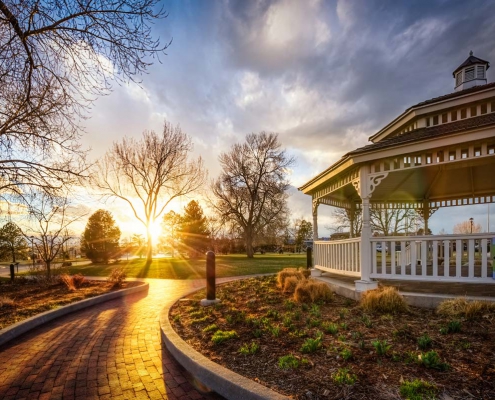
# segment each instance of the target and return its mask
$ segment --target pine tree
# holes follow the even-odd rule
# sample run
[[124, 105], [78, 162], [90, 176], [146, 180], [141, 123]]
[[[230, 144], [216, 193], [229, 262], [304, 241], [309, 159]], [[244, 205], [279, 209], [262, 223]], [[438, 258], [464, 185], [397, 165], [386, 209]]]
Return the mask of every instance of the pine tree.
[[16, 261], [16, 257], [26, 258], [28, 248], [22, 232], [20, 228], [16, 224], [12, 222], [7, 222], [4, 226], [0, 228], [0, 252], [3, 258], [11, 258], [13, 263], [17, 262]]
[[113, 218], [111, 213], [105, 210], [100, 209], [90, 216], [81, 240], [81, 249], [92, 262], [100, 262], [102, 261], [106, 263], [116, 254], [119, 248], [119, 241], [121, 233]]
[[197, 201], [191, 200], [184, 209], [184, 214], [181, 219], [180, 230], [180, 235], [183, 244], [190, 255], [195, 255], [198, 253], [204, 253], [209, 245], [209, 237], [210, 233], [207, 226], [207, 219], [204, 215], [201, 207]]

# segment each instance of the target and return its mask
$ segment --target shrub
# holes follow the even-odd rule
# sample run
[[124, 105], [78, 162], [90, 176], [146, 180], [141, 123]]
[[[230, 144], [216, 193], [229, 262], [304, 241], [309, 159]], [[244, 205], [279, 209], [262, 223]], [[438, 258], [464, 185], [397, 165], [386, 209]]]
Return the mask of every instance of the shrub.
[[217, 330], [213, 335], [211, 339], [214, 344], [220, 344], [228, 340], [238, 337], [237, 332], [233, 330], [229, 331], [225, 331]]
[[400, 390], [400, 395], [405, 398], [409, 400], [432, 400], [436, 398], [436, 394], [438, 390], [435, 384], [430, 383], [419, 379], [415, 379], [412, 381], [405, 380], [405, 381], [401, 383]]
[[301, 303], [306, 303], [320, 301], [326, 301], [331, 300], [333, 294], [329, 287], [326, 283], [313, 280], [309, 279], [309, 280], [300, 281], [295, 290], [294, 295], [295, 300]]
[[286, 279], [290, 277], [294, 277], [298, 280], [301, 281], [305, 279], [303, 274], [301, 272], [294, 268], [285, 268], [277, 274], [277, 278], [278, 286], [283, 289], [285, 288], [285, 283]]
[[464, 317], [471, 320], [472, 319], [478, 318], [488, 313], [495, 313], [495, 303], [484, 301], [469, 301], [464, 298], [458, 298], [444, 301], [437, 306], [437, 313], [444, 316], [455, 317]]
[[408, 307], [403, 297], [398, 292], [396, 288], [392, 287], [385, 287], [365, 292], [361, 300], [361, 307], [365, 310], [369, 312], [392, 313], [407, 312]]
[[299, 367], [299, 361], [294, 355], [290, 354], [285, 356], [279, 357], [278, 362], [279, 367], [282, 369], [295, 369]]
[[125, 269], [122, 267], [116, 267], [114, 268], [113, 268], [110, 274], [107, 279], [112, 285], [114, 287], [121, 287], [125, 281], [127, 277]]
[[372, 343], [378, 355], [381, 356], [386, 355], [386, 353], [390, 350], [391, 346], [392, 345], [388, 344], [386, 340], [380, 341], [381, 340], [376, 340], [372, 342]]
[[356, 375], [351, 373], [349, 369], [345, 368], [340, 368], [333, 374], [332, 375], [332, 379], [336, 384], [343, 385], [343, 384], [348, 385], [354, 385], [354, 384], [357, 380], [357, 379]]

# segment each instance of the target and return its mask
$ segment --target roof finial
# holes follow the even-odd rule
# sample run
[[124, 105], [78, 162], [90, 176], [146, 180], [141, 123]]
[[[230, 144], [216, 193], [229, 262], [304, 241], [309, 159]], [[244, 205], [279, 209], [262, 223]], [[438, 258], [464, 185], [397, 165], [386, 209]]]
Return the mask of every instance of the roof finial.
[[473, 56], [473, 51], [471, 49], [470, 54], [470, 56]]

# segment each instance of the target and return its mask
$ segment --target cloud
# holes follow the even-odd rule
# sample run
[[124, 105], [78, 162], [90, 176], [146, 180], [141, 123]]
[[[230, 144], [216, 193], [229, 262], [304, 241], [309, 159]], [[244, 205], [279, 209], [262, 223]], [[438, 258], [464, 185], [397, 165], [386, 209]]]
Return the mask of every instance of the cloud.
[[[141, 86], [131, 85], [116, 86], [114, 93], [97, 101], [94, 107], [85, 140], [93, 149], [93, 158], [101, 156], [112, 143], [125, 135], [138, 136], [146, 129], [160, 130], [164, 119], [181, 126], [194, 140], [194, 156], [201, 155], [213, 179], [219, 172], [218, 155], [244, 139], [246, 134], [263, 130], [279, 132], [282, 143], [298, 160], [290, 178], [296, 187], [328, 167], [347, 152], [365, 144], [369, 137], [410, 106], [418, 102], [453, 91], [452, 71], [467, 57], [471, 49], [481, 58], [495, 61], [493, 5], [490, 1], [477, 1], [476, 5], [463, 1], [417, 1], [413, 2], [340, 0], [335, 2], [321, 1], [224, 0], [217, 2], [193, 2], [171, 1], [166, 4], [170, 16], [158, 24], [155, 31], [165, 41], [174, 39], [161, 63], [155, 63], [143, 78]], [[310, 198], [299, 193], [291, 197], [291, 207], [311, 217]]]

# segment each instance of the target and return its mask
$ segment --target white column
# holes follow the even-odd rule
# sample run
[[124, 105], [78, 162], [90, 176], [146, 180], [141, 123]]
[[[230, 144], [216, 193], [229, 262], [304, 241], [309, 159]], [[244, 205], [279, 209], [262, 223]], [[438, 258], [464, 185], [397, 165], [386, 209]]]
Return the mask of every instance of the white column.
[[356, 292], [361, 292], [377, 288], [378, 286], [377, 282], [371, 280], [370, 276], [371, 270], [371, 241], [370, 243], [371, 236], [370, 209], [370, 203], [371, 191], [368, 173], [369, 166], [365, 165], [360, 168], [360, 196], [362, 200], [362, 220], [361, 243], [361, 280], [355, 281], [355, 286]]
[[318, 223], [317, 212], [319, 203], [318, 200], [313, 200], [313, 206], [312, 204], [313, 210], [312, 208], [313, 220], [313, 241], [317, 241], [318, 239]]

